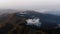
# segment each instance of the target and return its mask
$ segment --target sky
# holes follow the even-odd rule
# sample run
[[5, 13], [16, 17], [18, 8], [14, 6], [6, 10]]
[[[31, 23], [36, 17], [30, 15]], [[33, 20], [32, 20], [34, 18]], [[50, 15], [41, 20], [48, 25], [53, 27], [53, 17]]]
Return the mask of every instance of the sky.
[[[60, 8], [60, 0], [0, 0], [0, 8], [3, 9], [11, 9], [24, 10], [38, 10], [38, 11], [43, 9], [44, 10], [59, 10]], [[42, 12], [43, 12], [43, 11], [42, 10]]]

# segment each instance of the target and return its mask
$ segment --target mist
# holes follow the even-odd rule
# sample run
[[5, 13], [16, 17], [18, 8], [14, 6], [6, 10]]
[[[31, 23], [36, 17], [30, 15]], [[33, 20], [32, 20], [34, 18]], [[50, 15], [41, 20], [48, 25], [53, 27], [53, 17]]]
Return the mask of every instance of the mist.
[[[45, 13], [53, 13], [51, 12], [55, 13], [55, 12], [60, 13], [60, 0], [0, 0], [0, 10], [6, 9], [19, 10], [34, 10], [38, 12]], [[0, 11], [1, 12], [7, 12], [5, 11]], [[10, 12], [12, 11], [7, 11]], [[16, 10], [16, 12], [17, 12], [17, 11]], [[59, 12], [57, 12], [57, 11], [58, 11]]]

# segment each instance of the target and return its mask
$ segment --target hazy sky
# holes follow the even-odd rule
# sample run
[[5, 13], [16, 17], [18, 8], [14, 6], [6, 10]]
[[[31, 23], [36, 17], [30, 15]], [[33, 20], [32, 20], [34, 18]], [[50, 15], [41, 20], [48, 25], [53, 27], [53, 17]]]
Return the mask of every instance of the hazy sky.
[[0, 8], [4, 8], [13, 9], [18, 9], [22, 10], [20, 9], [32, 10], [37, 10], [46, 9], [50, 9], [59, 10], [60, 8], [60, 0], [0, 0]]

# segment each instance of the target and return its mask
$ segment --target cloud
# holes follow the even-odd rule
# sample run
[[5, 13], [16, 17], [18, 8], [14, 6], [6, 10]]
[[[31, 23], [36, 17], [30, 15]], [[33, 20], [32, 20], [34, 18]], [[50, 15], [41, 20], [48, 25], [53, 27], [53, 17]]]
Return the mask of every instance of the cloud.
[[0, 8], [5, 8], [16, 9], [20, 9], [18, 10], [22, 9], [22, 10], [24, 9], [27, 10], [25, 9], [34, 10], [47, 9], [59, 9], [60, 7], [60, 0], [0, 0]]
[[41, 19], [27, 19], [26, 22], [27, 20], [27, 25], [33, 25], [40, 26], [41, 24], [39, 20]]

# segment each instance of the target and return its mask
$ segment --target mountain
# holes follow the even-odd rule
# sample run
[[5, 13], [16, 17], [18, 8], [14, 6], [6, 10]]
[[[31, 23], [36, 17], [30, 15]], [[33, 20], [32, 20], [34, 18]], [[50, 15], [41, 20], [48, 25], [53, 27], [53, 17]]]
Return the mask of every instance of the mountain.
[[[59, 15], [49, 14], [45, 13], [41, 13], [34, 11], [24, 11], [21, 13], [16, 13], [21, 16], [22, 16], [27, 19], [33, 19], [32, 20], [32, 23], [30, 24], [29, 25], [27, 21], [28, 26], [27, 24], [28, 27], [32, 27], [33, 29], [37, 28], [35, 29], [40, 29], [50, 34], [51, 32], [51, 34], [55, 34], [56, 32], [56, 34], [59, 33], [60, 29], [59, 25], [60, 27], [59, 23], [60, 25], [60, 16]], [[35, 22], [34, 18], [35, 19], [37, 20], [38, 18], [39, 20], [38, 26], [39, 25], [38, 27], [36, 24], [31, 24]], [[57, 31], [58, 31], [59, 32], [57, 32]], [[31, 21], [31, 20], [30, 20], [30, 21]]]
[[[18, 25], [26, 25], [27, 28], [30, 28], [31, 27], [33, 30], [38, 29], [38, 30], [43, 30], [43, 31], [48, 32], [48, 33], [53, 32], [54, 30], [56, 30], [56, 29], [59, 30], [60, 27], [59, 27], [60, 25], [59, 24], [60, 24], [60, 16], [59, 15], [47, 14], [46, 13], [40, 13], [35, 11], [30, 11], [30, 10], [27, 10], [27, 11], [20, 11], [20, 12], [16, 12], [17, 13], [3, 14], [3, 15], [0, 15], [0, 23], [2, 23], [2, 24], [11, 23], [15, 26], [17, 23]], [[21, 22], [24, 22], [21, 24]], [[25, 19], [25, 21], [23, 21]], [[7, 26], [8, 29], [8, 26]], [[10, 17], [12, 17], [10, 18]], [[22, 19], [20, 20], [20, 19]], [[1, 21], [3, 21], [1, 22]], [[9, 10], [10, 11], [10, 10]], [[7, 17], [6, 17], [7, 16]], [[22, 21], [21, 21], [22, 20]], [[29, 21], [30, 21], [30, 22]], [[15, 25], [14, 24], [15, 24]], [[10, 26], [9, 26], [10, 27]], [[52, 30], [53, 30], [53, 31]]]
[[52, 10], [50, 11], [45, 11], [44, 13], [48, 14], [59, 15], [60, 17], [60, 10]]
[[40, 28], [42, 28], [46, 27], [44, 28], [49, 27], [56, 27], [60, 22], [60, 16], [49, 14], [39, 13], [35, 11], [26, 11], [22, 12], [24, 14], [19, 13], [21, 14], [17, 14], [21, 16], [23, 15], [23, 17], [25, 17], [27, 19], [34, 19], [36, 18], [40, 19], [41, 24], [42, 22], [42, 27]]
[[[26, 18], [26, 19], [39, 19], [39, 22], [41, 22], [40, 26], [42, 24], [42, 27], [40, 28], [49, 27], [49, 28], [53, 26], [54, 28], [59, 25], [58, 24], [60, 24], [60, 16], [57, 15], [53, 15], [53, 14], [44, 14], [44, 13], [40, 13], [35, 11], [30, 11], [30, 10], [27, 10], [27, 11], [21, 11], [16, 13], [18, 16], [23, 16], [24, 18]], [[5, 16], [5, 14], [3, 14]], [[0, 16], [1, 18], [2, 16]], [[9, 10], [10, 11], [10, 10]], [[7, 15], [7, 14], [6, 15]]]

